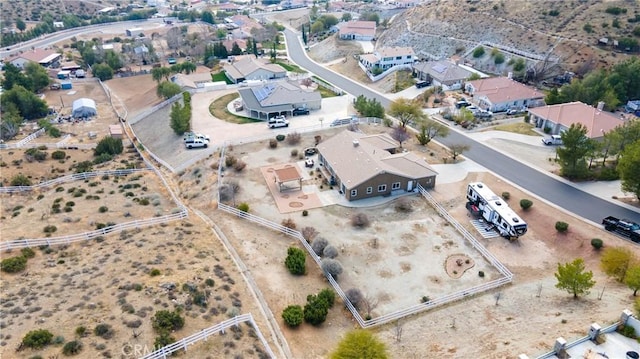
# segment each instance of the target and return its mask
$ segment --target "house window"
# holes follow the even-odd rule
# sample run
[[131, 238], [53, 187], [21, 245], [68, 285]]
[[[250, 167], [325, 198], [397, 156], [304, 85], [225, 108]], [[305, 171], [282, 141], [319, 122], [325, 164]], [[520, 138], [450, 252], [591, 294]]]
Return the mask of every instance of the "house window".
[[385, 184], [381, 184], [383, 185], [379, 185], [378, 188], [378, 192], [385, 192], [387, 187], [387, 185]]
[[392, 184], [392, 190], [395, 190], [400, 189], [400, 184], [401, 186], [400, 182], [396, 182]]
[[397, 55], [396, 60], [401, 60], [402, 58], [402, 56], [398, 56]]
[[357, 195], [357, 189], [353, 189], [355, 190], [351, 190], [351, 197], [356, 197]]
[[371, 194], [373, 192], [373, 188], [371, 187], [367, 187], [366, 192], [366, 194]]

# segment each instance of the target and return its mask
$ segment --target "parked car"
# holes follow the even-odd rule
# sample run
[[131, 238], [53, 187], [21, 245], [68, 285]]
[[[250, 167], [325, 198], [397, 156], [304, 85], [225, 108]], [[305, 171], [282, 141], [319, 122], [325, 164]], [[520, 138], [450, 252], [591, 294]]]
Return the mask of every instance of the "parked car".
[[416, 88], [423, 88], [429, 86], [430, 83], [427, 81], [419, 81], [415, 84]]
[[560, 135], [551, 135], [551, 136], [547, 138], [543, 138], [542, 141], [545, 145], [561, 145], [563, 144], [562, 139]]
[[274, 128], [287, 127], [288, 127], [289, 123], [289, 121], [283, 116], [275, 116], [277, 117], [270, 118], [268, 121], [268, 127], [272, 129]]
[[479, 110], [475, 112], [474, 115], [476, 118], [487, 119], [491, 118], [493, 115], [494, 114], [490, 111], [483, 110]]
[[465, 100], [461, 100], [461, 101], [456, 102], [456, 108], [459, 109], [465, 107], [471, 106], [471, 103]]
[[184, 141], [186, 149], [199, 148], [207, 148], [209, 143], [209, 140], [193, 137]]
[[301, 115], [307, 115], [310, 113], [309, 109], [305, 108], [296, 108], [292, 111], [292, 115], [294, 116]]
[[507, 110], [506, 115], [515, 115], [519, 114], [524, 113], [526, 112], [526, 108], [514, 108]]
[[188, 140], [193, 139], [198, 139], [210, 141], [210, 140], [209, 136], [204, 134], [191, 132], [187, 132], [184, 134], [183, 141], [187, 142], [186, 141]]

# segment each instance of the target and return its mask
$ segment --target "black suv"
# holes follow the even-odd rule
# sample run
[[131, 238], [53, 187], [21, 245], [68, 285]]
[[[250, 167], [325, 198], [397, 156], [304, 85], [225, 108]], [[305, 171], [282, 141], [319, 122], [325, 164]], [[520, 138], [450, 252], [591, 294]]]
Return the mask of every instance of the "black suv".
[[427, 87], [430, 83], [427, 81], [420, 81], [415, 84], [416, 88], [422, 88]]
[[308, 109], [304, 108], [297, 108], [293, 110], [292, 113], [293, 116], [302, 115], [307, 115], [311, 112]]

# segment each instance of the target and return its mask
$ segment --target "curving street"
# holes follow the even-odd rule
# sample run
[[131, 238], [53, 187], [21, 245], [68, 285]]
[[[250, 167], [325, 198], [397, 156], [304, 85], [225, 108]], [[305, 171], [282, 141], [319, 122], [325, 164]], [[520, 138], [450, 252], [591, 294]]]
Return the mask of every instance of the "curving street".
[[[443, 145], [462, 144], [468, 145], [470, 149], [464, 153], [465, 157], [476, 162], [502, 177], [551, 203], [587, 220], [597, 223], [601, 223], [602, 218], [610, 215], [620, 218], [626, 218], [636, 222], [640, 222], [640, 211], [621, 206], [585, 192], [564, 181], [530, 167], [472, 139], [456, 131], [450, 131], [449, 137], [437, 139]], [[345, 91], [355, 96], [363, 95], [368, 98], [376, 98], [383, 106], [388, 107], [392, 101], [384, 95], [370, 89], [352, 80], [321, 66], [309, 59], [296, 32], [286, 28], [284, 32], [290, 59], [295, 63]]]

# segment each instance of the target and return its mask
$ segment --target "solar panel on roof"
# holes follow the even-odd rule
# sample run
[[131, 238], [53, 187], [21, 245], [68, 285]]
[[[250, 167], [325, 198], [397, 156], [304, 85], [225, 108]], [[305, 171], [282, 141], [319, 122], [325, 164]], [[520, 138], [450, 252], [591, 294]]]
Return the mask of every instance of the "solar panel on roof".
[[437, 64], [432, 67], [435, 72], [441, 73], [445, 72], [448, 67], [447, 65], [443, 64]]

